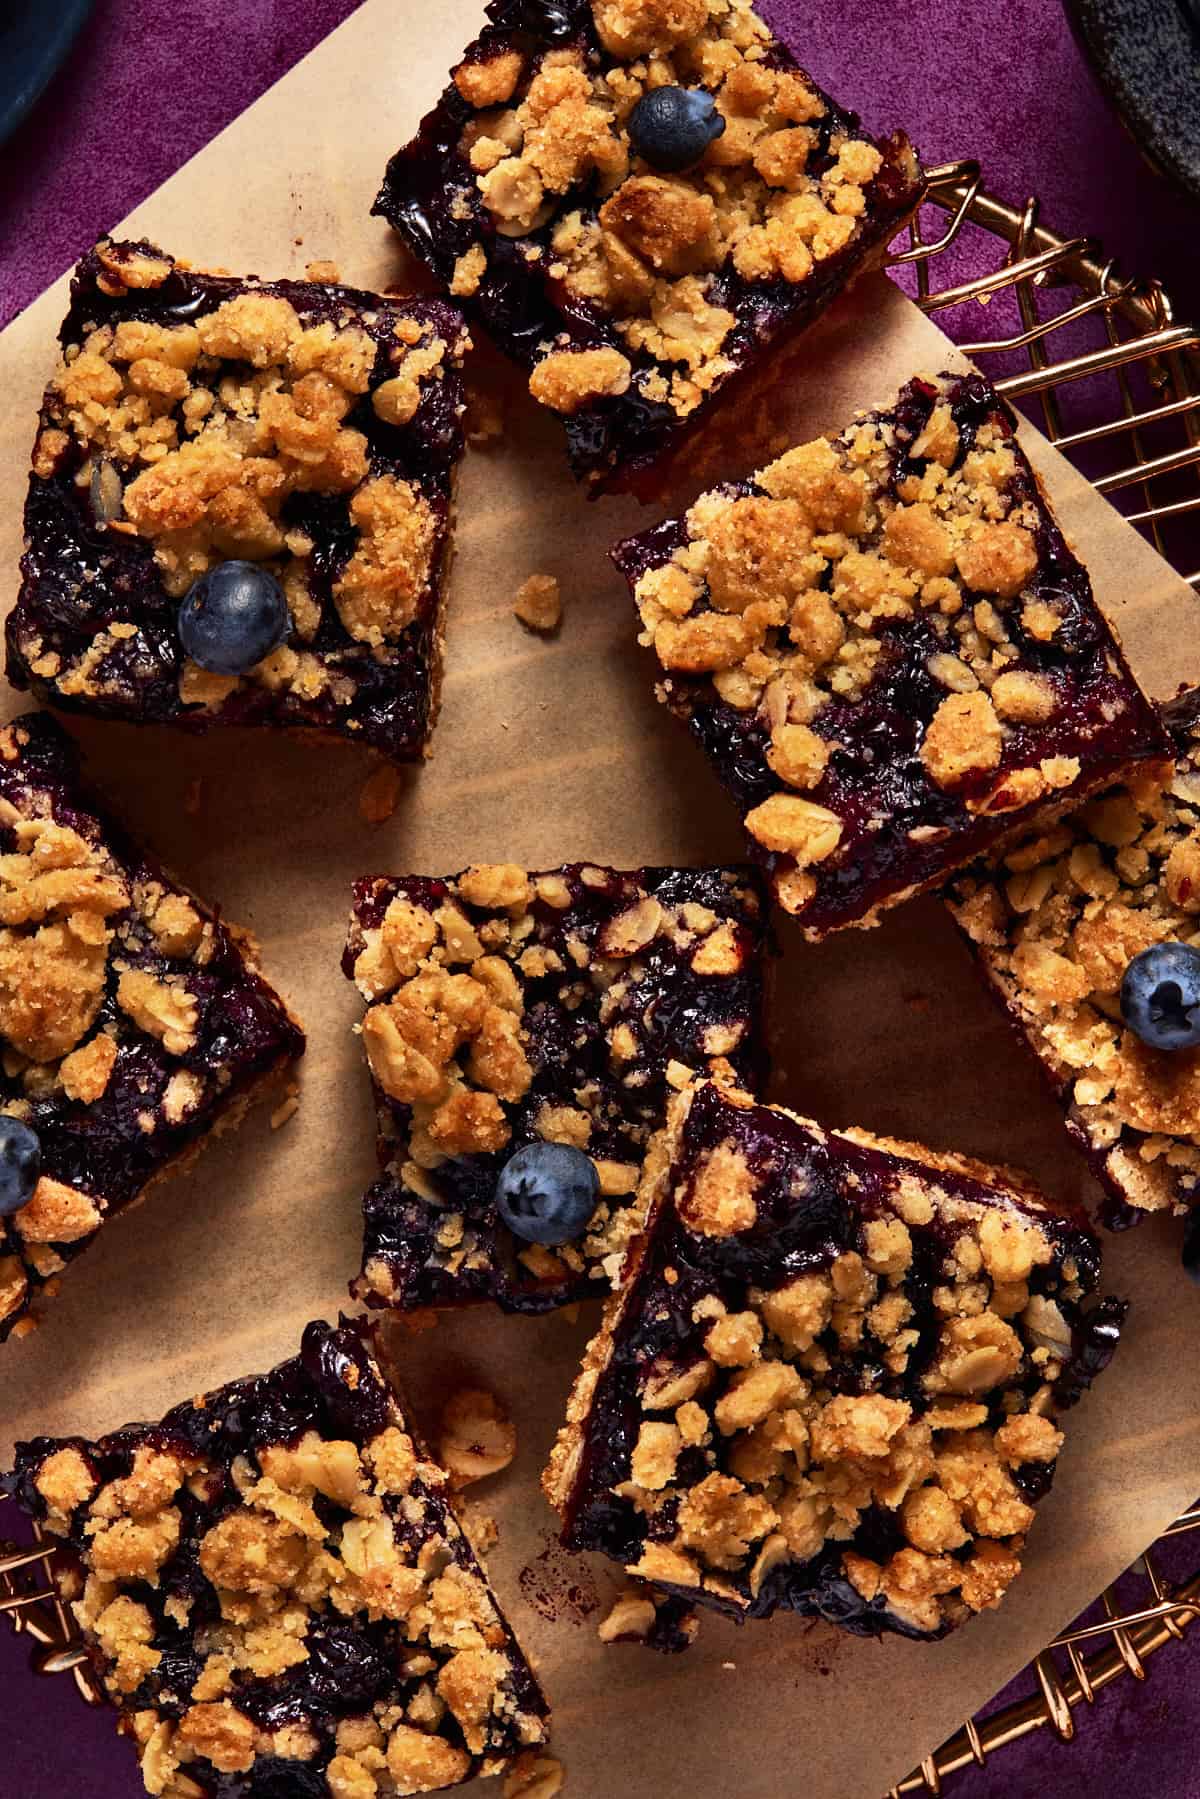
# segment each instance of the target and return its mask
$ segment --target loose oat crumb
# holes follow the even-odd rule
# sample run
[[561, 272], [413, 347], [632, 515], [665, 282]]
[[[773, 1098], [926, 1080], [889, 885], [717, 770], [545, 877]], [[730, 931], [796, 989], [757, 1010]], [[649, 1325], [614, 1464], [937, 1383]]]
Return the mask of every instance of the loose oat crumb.
[[494, 1396], [485, 1390], [469, 1388], [458, 1391], [447, 1401], [442, 1413], [438, 1441], [439, 1460], [450, 1475], [453, 1486], [460, 1488], [500, 1471], [511, 1463], [516, 1453], [517, 1439], [515, 1426]]
[[563, 1790], [566, 1774], [563, 1764], [555, 1757], [535, 1751], [526, 1751], [514, 1762], [505, 1779], [503, 1787], [503, 1799], [554, 1799]]
[[388, 762], [376, 768], [364, 783], [359, 795], [359, 812], [364, 821], [372, 825], [382, 824], [392, 817], [398, 803], [401, 787], [401, 775], [399, 769]]
[[559, 584], [554, 576], [535, 574], [527, 579], [519, 589], [513, 604], [514, 615], [526, 626], [537, 632], [551, 633], [558, 629], [562, 619], [563, 608]]
[[300, 1104], [299, 1089], [296, 1083], [288, 1082], [285, 1098], [270, 1116], [270, 1126], [273, 1132], [283, 1128], [299, 1110]]

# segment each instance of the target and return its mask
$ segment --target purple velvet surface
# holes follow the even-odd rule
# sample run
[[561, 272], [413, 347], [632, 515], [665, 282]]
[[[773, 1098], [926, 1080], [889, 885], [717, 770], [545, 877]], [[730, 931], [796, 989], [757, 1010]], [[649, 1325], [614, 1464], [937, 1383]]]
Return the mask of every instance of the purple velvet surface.
[[[878, 129], [904, 123], [929, 164], [970, 154], [981, 161], [991, 189], [1014, 202], [1037, 190], [1046, 222], [1063, 232], [1096, 232], [1132, 273], [1161, 275], [1184, 317], [1200, 309], [1195, 209], [1151, 176], [1097, 94], [1055, 0], [859, 0], [852, 14], [838, 5], [817, 14], [800, 0], [765, 0], [769, 13], [816, 75]], [[0, 152], [0, 324], [11, 318], [103, 231], [140, 201], [354, 9], [354, 0], [101, 0], [69, 62], [23, 127]], [[1122, 1792], [1172, 1799], [1194, 1795], [1195, 1649], [1164, 1650], [1145, 1687], [1126, 1678], [1079, 1721], [1078, 1741], [1069, 1748], [1053, 1744], [1044, 1731], [948, 1786], [961, 1799], [1008, 1799], [1038, 1792]], [[22, 1799], [131, 1799], [141, 1790], [131, 1750], [114, 1738], [111, 1714], [84, 1711], [67, 1677], [37, 1680], [27, 1671], [28, 1648], [0, 1621], [0, 1793]], [[1182, 1576], [1200, 1556], [1185, 1544], [1174, 1552]], [[876, 1799], [852, 1786], [846, 1799]]]

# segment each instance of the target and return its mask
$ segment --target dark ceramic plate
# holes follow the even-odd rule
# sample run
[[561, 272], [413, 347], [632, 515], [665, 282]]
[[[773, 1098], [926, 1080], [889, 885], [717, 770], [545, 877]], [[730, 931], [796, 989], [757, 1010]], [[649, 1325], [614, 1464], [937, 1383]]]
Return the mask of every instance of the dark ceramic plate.
[[0, 0], [0, 142], [6, 139], [30, 110], [67, 54], [92, 7], [93, 0]]
[[1200, 200], [1200, 0], [1065, 0], [1077, 36], [1104, 91], [1147, 160], [1163, 175]]

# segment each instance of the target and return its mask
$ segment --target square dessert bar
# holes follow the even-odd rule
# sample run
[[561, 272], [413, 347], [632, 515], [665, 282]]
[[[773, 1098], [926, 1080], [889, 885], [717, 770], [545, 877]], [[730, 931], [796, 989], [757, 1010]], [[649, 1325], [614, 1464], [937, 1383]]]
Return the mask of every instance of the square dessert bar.
[[998, 1601], [1020, 1568], [1023, 1545], [1063, 1440], [1055, 1418], [1107, 1361], [1125, 1308], [1113, 1300], [1084, 1309], [1099, 1275], [1099, 1247], [1082, 1214], [1058, 1214], [1004, 1171], [855, 1131], [838, 1133], [706, 1081], [684, 1089], [646, 1162], [647, 1226], [584, 1362], [543, 1486], [563, 1518], [566, 1545], [603, 1551], [658, 1587], [741, 1618], [789, 1608], [861, 1633], [937, 1637]]
[[4, 1483], [28, 1513], [65, 1542], [54, 1569], [125, 1732], [136, 1745], [147, 1792], [175, 1799], [369, 1799], [439, 1790], [506, 1767], [523, 1748], [546, 1740], [547, 1706], [449, 1501], [447, 1477], [415, 1441], [361, 1325], [314, 1323], [305, 1330], [299, 1357], [176, 1407], [158, 1424], [134, 1424], [98, 1440], [41, 1438], [17, 1445], [15, 1472]]
[[966, 872], [950, 889], [949, 902], [992, 992], [1037, 1058], [1064, 1110], [1067, 1127], [1109, 1195], [1105, 1221], [1123, 1227], [1149, 1210], [1186, 1210], [1200, 1204], [1200, 1047], [1164, 1048], [1144, 1042], [1125, 1023], [1120, 992], [1130, 961], [1157, 944], [1200, 944], [1200, 726], [1195, 701], [1172, 725], [1177, 764], [1145, 767], [1135, 778], [1043, 832], [1031, 832], [994, 865]]
[[[376, 1092], [382, 1177], [365, 1197], [364, 1266], [353, 1293], [371, 1305], [411, 1309], [491, 1299], [514, 1311], [541, 1311], [612, 1287], [640, 1218], [637, 1193], [646, 1144], [664, 1122], [668, 1096], [691, 1069], [750, 1084], [765, 1072], [760, 1012], [765, 934], [762, 886], [751, 869], [646, 868], [628, 873], [579, 863], [536, 875], [509, 864], [475, 867], [453, 879], [375, 878], [357, 883], [344, 968], [370, 1004], [361, 1030]], [[552, 1246], [516, 1235], [498, 1211], [497, 1182], [513, 1154], [537, 1143], [568, 1145], [591, 1160], [598, 1184], [593, 1205], [569, 1239]]]
[[[62, 358], [44, 396], [26, 508], [22, 586], [7, 626], [9, 679], [52, 705], [109, 717], [206, 729], [215, 724], [273, 725], [357, 740], [401, 761], [421, 756], [436, 716], [453, 476], [463, 449], [464, 398], [459, 369], [468, 340], [458, 311], [438, 300], [386, 298], [323, 280], [265, 282], [194, 271], [149, 244], [102, 242], [79, 262], [61, 335]], [[230, 562], [264, 571], [282, 588], [281, 641], [239, 675], [214, 671], [188, 658], [179, 631], [181, 602], [200, 578]]]
[[903, 134], [877, 144], [802, 71], [747, 0], [492, 0], [486, 25], [412, 142], [392, 157], [375, 207], [529, 377], [533, 397], [563, 417], [573, 470], [596, 487], [635, 486], [695, 425], [734, 376], [759, 369], [781, 338], [810, 324], [853, 277], [880, 255], [920, 198], [921, 180], [915, 155]]
[[18, 1120], [40, 1144], [40, 1176], [26, 1205], [0, 1216], [0, 1340], [33, 1327], [30, 1312], [57, 1289], [58, 1277], [113, 1215], [126, 1208], [214, 1129], [235, 1124], [264, 1085], [303, 1052], [305, 1037], [258, 970], [254, 943], [177, 885], [97, 809], [97, 800], [82, 787], [75, 748], [51, 719], [34, 714], [0, 729], [0, 1116]]
[[1167, 748], [1156, 715], [1139, 689], [1013, 433], [1010, 416], [985, 378], [950, 374], [910, 381], [891, 410], [861, 415], [840, 437], [797, 446], [747, 482], [709, 492], [687, 514], [618, 545], [613, 557], [634, 590], [644, 631], [662, 672], [658, 696], [689, 728], [741, 809], [754, 853], [769, 872], [777, 900], [815, 940], [842, 926], [875, 924], [881, 910], [929, 887], [1033, 818], [1045, 818]]

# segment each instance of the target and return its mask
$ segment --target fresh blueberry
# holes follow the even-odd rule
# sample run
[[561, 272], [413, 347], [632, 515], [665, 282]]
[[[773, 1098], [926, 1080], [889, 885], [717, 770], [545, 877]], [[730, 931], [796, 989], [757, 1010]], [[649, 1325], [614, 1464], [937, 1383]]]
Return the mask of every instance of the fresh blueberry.
[[19, 1120], [8, 1115], [0, 1115], [0, 1217], [15, 1214], [30, 1201], [39, 1178], [41, 1162], [41, 1146], [36, 1133]]
[[1200, 1284], [1200, 1208], [1194, 1208], [1189, 1214], [1185, 1228], [1181, 1253], [1181, 1259], [1184, 1270], [1196, 1284]]
[[195, 582], [183, 599], [178, 616], [178, 630], [185, 653], [202, 669], [220, 675], [240, 675], [263, 660], [282, 642], [289, 629], [289, 611], [280, 583], [266, 570], [248, 561], [232, 560], [217, 565]]
[[652, 167], [664, 171], [681, 171], [699, 162], [712, 142], [724, 133], [726, 121], [717, 109], [711, 94], [704, 89], [690, 90], [675, 86], [664, 86], [647, 92], [633, 109], [628, 122], [629, 135], [634, 148]]
[[599, 1181], [593, 1161], [579, 1149], [563, 1144], [536, 1142], [517, 1151], [502, 1168], [496, 1184], [496, 1204], [502, 1219], [515, 1235], [527, 1241], [556, 1247], [581, 1234], [593, 1213], [599, 1197]]
[[1175, 941], [1150, 946], [1132, 959], [1127, 968], [1121, 985], [1120, 1004], [1125, 1023], [1148, 1047], [1168, 1051], [1200, 1046], [1200, 949]]

